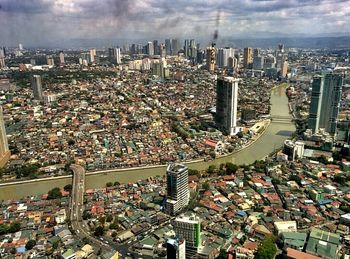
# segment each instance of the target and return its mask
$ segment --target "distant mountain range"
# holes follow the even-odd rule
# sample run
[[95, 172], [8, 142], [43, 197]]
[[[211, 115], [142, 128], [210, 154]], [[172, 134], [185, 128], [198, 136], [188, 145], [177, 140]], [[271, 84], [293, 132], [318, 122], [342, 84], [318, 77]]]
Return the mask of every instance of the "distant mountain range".
[[[286, 34], [270, 34], [261, 32], [254, 34], [248, 35], [244, 37], [219, 37], [217, 44], [218, 47], [223, 47], [228, 46], [236, 48], [252, 47], [255, 48], [276, 48], [278, 44], [282, 43], [288, 48], [302, 48], [323, 49], [327, 48], [334, 49], [341, 49], [350, 48], [350, 35], [335, 34], [331, 33], [314, 36], [308, 36], [305, 34], [298, 34], [294, 35]], [[98, 38], [94, 39], [78, 38], [72, 39], [66, 38], [59, 41], [51, 42], [42, 46], [35, 46], [37, 47], [64, 48], [70, 48], [79, 49], [96, 47], [99, 48], [105, 48], [113, 46], [122, 46], [125, 44], [130, 44], [135, 43], [140, 44], [144, 44], [154, 39], [136, 39], [132, 40], [128, 39], [106, 39]], [[197, 38], [193, 37], [196, 41], [201, 43], [201, 48], [204, 48], [210, 45], [212, 39], [206, 38]], [[179, 37], [181, 46], [183, 45], [183, 39]], [[164, 42], [165, 39], [158, 38], [159, 42]], [[190, 39], [192, 37], [185, 37]], [[29, 47], [35, 47], [33, 46], [26, 46]], [[270, 35], [267, 38], [266, 35]]]
[[237, 48], [249, 47], [270, 48], [276, 48], [278, 44], [282, 43], [289, 48], [303, 48], [322, 49], [326, 48], [333, 49], [339, 49], [350, 48], [350, 36], [339, 36], [331, 37], [327, 36], [321, 37], [303, 37], [297, 36], [295, 37], [287, 37], [265, 38], [253, 38], [239, 39], [229, 38], [225, 40], [225, 43]]

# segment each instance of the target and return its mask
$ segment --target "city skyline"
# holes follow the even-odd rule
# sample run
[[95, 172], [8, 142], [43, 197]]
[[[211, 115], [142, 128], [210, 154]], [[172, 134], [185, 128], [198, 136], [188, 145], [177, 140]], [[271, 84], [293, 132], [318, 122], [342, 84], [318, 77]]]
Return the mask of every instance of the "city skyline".
[[49, 1], [45, 0], [19, 1], [0, 0], [0, 21], [3, 25], [0, 30], [2, 37], [0, 44], [13, 46], [23, 43], [26, 47], [41, 46], [57, 46], [59, 41], [61, 45], [68, 46], [73, 45], [74, 41], [80, 41], [85, 40], [98, 43], [98, 39], [106, 39], [106, 45], [119, 41], [172, 37], [181, 38], [193, 37], [201, 39], [202, 42], [209, 42], [213, 40], [213, 34], [218, 30], [218, 42], [229, 37], [238, 38], [257, 37], [255, 38], [292, 35], [301, 36], [333, 36], [350, 35], [349, 30], [346, 25], [349, 21], [349, 1], [337, 0], [302, 1], [298, 0], [285, 1], [279, 0], [263, 0], [231, 1], [227, 0], [215, 1], [186, 1], [179, 0], [170, 2], [149, 0], [145, 1], [128, 1], [112, 0], [96, 2], [89, 0], [79, 0], [71, 1], [61, 0]]

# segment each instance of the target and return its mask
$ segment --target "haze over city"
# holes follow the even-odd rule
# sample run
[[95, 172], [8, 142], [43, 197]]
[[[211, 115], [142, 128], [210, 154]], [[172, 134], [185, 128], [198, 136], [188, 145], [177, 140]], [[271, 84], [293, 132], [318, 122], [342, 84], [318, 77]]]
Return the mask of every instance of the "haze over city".
[[129, 42], [133, 40], [146, 40], [150, 38], [157, 38], [176, 37], [180, 38], [193, 37], [200, 39], [202, 43], [209, 44], [216, 28], [219, 32], [219, 41], [227, 39], [284, 37], [337, 36], [349, 35], [350, 11], [349, 1], [343, 0], [223, 0], [206, 1], [198, 0], [193, 1], [177, 0], [173, 1], [163, 0], [109, 0], [105, 1], [83, 0], [0, 0], [0, 7], [0, 44], [14, 46], [20, 42], [28, 47], [77, 47], [79, 42], [104, 46], [111, 44]]
[[134, 259], [350, 259], [350, 0], [21, 0], [0, 0], [0, 258]]

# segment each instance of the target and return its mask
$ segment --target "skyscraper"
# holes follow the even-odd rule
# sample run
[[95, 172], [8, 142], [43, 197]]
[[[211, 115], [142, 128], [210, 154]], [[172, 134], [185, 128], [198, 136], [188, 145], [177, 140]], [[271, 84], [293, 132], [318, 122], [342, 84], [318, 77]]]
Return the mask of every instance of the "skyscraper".
[[262, 56], [261, 55], [261, 49], [257, 48], [256, 47], [253, 51], [253, 58], [256, 57]]
[[9, 160], [10, 154], [6, 132], [4, 120], [3, 115], [3, 110], [1, 106], [0, 107], [0, 168], [4, 166], [7, 162]]
[[146, 51], [149, 56], [153, 56], [154, 54], [154, 49], [153, 42], [148, 42], [146, 46]]
[[165, 39], [165, 45], [166, 55], [172, 55], [172, 48], [171, 39]]
[[168, 239], [167, 242], [166, 247], [167, 245], [167, 259], [185, 259], [186, 257], [186, 250], [185, 243], [186, 243], [184, 239]]
[[222, 68], [224, 67], [228, 67], [228, 62], [229, 58], [233, 58], [234, 56], [234, 49], [227, 47], [225, 48], [219, 48], [217, 52], [217, 63], [218, 67]]
[[248, 47], [246, 48], [244, 48], [243, 60], [243, 64], [244, 68], [250, 68], [252, 67], [253, 59], [253, 55], [252, 48]]
[[90, 48], [89, 57], [89, 63], [95, 63], [96, 50], [97, 49], [93, 48], [91, 50]]
[[287, 77], [288, 67], [288, 63], [289, 62], [285, 61], [281, 64], [280, 75], [281, 78], [285, 78]]
[[165, 58], [166, 56], [166, 51], [165, 44], [161, 43], [159, 46], [159, 54], [161, 58]]
[[47, 55], [46, 57], [47, 61], [47, 65], [50, 66], [54, 66], [54, 60], [52, 56], [53, 55]]
[[119, 48], [110, 48], [108, 49], [109, 57], [116, 59], [117, 64], [121, 64], [121, 49]]
[[216, 50], [214, 46], [210, 47], [209, 46], [206, 50], [206, 58], [207, 70], [210, 72], [214, 72], [216, 63]]
[[0, 69], [4, 68], [5, 66], [5, 52], [4, 48], [1, 47], [0, 50]]
[[310, 109], [309, 112], [308, 128], [312, 129], [313, 133], [317, 133], [321, 127], [326, 130], [325, 131], [333, 135], [336, 131], [338, 112], [339, 114], [339, 106], [343, 81], [342, 75], [329, 73], [316, 76], [313, 78]]
[[186, 39], [184, 42], [184, 54], [187, 59], [189, 57], [190, 45], [190, 40]]
[[184, 239], [186, 242], [186, 257], [196, 254], [201, 244], [200, 233], [200, 218], [193, 213], [188, 213], [190, 214], [184, 214], [179, 216], [173, 221], [172, 225], [173, 225], [176, 236], [180, 239]]
[[154, 55], [159, 55], [159, 49], [158, 40], [153, 40], [153, 48], [154, 50], [153, 51]]
[[65, 57], [63, 51], [60, 51], [59, 54], [60, 65], [64, 65], [65, 63]]
[[41, 101], [43, 97], [42, 94], [42, 85], [41, 76], [39, 75], [33, 75], [32, 77], [31, 84], [33, 92], [34, 98], [35, 99]]
[[257, 48], [253, 50], [253, 61], [252, 68], [256, 70], [260, 70], [263, 69], [264, 63], [264, 57], [262, 57], [260, 52], [262, 51], [258, 48]]
[[189, 198], [190, 194], [189, 195], [188, 176], [188, 169], [185, 165], [179, 164], [169, 164], [166, 174], [167, 180], [167, 195], [166, 210], [170, 215], [174, 215], [180, 211], [187, 206], [189, 202]]
[[172, 55], [176, 56], [180, 50], [180, 44], [178, 39], [172, 39], [171, 44], [171, 49]]
[[216, 112], [215, 119], [217, 126], [225, 132], [230, 135], [234, 135], [237, 131], [237, 115], [238, 93], [238, 84], [239, 80], [235, 78], [231, 77], [226, 77], [222, 78], [218, 78], [216, 91], [217, 95], [216, 104]]

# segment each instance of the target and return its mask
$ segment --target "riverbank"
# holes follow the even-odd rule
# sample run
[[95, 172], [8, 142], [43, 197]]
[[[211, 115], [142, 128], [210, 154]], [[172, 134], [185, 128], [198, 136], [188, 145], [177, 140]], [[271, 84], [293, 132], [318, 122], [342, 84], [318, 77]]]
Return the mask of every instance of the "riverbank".
[[[199, 160], [184, 162], [190, 169], [203, 170], [212, 165], [218, 166], [222, 163], [232, 162], [239, 165], [252, 163], [256, 160], [260, 160], [282, 145], [285, 140], [290, 137], [295, 130], [293, 123], [280, 123], [272, 121], [260, 136], [260, 137], [242, 149], [230, 154], [222, 156], [210, 161]], [[123, 183], [128, 182], [132, 182], [158, 175], [164, 175], [165, 171], [166, 165], [156, 165], [137, 168], [130, 168], [116, 169], [87, 173], [86, 182], [86, 188], [97, 188], [104, 187], [107, 182], [113, 182], [118, 181]], [[62, 187], [67, 184], [71, 183], [71, 176], [64, 176], [59, 179], [55, 178], [40, 182], [34, 180], [33, 182], [24, 181], [18, 184], [5, 185], [5, 186], [0, 185], [0, 200], [9, 199], [15, 199], [31, 195], [45, 193], [49, 190], [55, 187]], [[288, 101], [286, 96], [284, 87], [279, 87], [271, 91], [271, 115], [279, 115], [291, 117], [288, 107]]]

